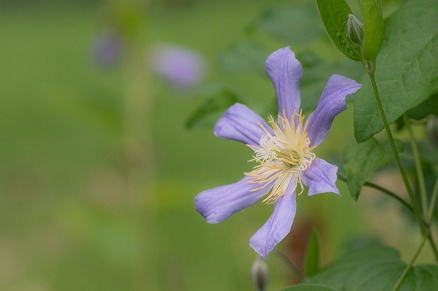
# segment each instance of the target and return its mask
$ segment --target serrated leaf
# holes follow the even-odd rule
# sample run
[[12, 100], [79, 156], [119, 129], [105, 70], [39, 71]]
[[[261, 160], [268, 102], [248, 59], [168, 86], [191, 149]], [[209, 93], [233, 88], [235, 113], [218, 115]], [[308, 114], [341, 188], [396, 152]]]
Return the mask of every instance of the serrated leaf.
[[[374, 291], [384, 291], [392, 289], [406, 266], [400, 257], [397, 251], [388, 247], [380, 246], [376, 245], [354, 250], [350, 252], [318, 274], [312, 277], [304, 279], [307, 283], [316, 284], [320, 284], [337, 290]], [[438, 290], [438, 265], [420, 265], [411, 268], [398, 290], [400, 291], [417, 290]]]
[[[380, 143], [375, 139], [373, 138], [363, 143], [351, 145], [346, 147], [343, 157], [344, 161], [344, 165], [347, 177], [347, 184], [351, 195], [354, 200], [358, 199], [361, 189], [365, 182], [367, 182], [377, 170], [389, 164], [393, 159], [391, 148], [389, 142]], [[396, 145], [399, 151], [402, 147], [402, 143], [397, 143]]]
[[307, 278], [307, 276], [311, 276], [315, 274], [319, 271], [319, 243], [318, 236], [315, 230], [313, 230], [311, 235], [307, 249], [305, 261], [305, 267], [304, 274]]
[[264, 63], [268, 55], [264, 48], [258, 43], [253, 41], [249, 41], [247, 42], [242, 42], [234, 45], [224, 52], [219, 55], [218, 60], [218, 68], [222, 71], [228, 73], [249, 73], [261, 75], [266, 76], [265, 68], [264, 67]]
[[202, 95], [206, 97], [203, 103], [191, 114], [186, 123], [186, 127], [191, 128], [204, 127], [213, 125], [219, 118], [222, 113], [232, 105], [239, 102], [242, 103], [241, 99], [235, 91], [225, 86], [211, 86], [204, 90]]
[[343, 0], [317, 0], [317, 2], [320, 14], [327, 32], [329, 36], [339, 50], [345, 55], [350, 58], [354, 60], [361, 60], [361, 57], [359, 45], [355, 43], [350, 40], [347, 34], [347, 27], [348, 15], [353, 13], [352, 12], [347, 3]]
[[362, 0], [361, 3], [364, 20], [364, 29], [363, 50], [363, 54], [365, 59], [374, 63], [376, 57], [379, 51], [383, 36], [384, 26], [382, 14], [381, 4], [381, 0]]
[[[428, 0], [416, 1], [412, 0], [403, 4], [387, 21], [382, 44], [377, 63], [376, 79], [384, 110], [390, 123], [394, 122], [404, 113], [429, 98], [438, 88], [437, 70], [438, 66], [438, 27], [435, 22], [438, 17], [438, 0]], [[368, 76], [364, 76], [362, 80], [362, 88], [356, 93], [354, 119], [355, 135], [357, 142], [362, 142], [370, 138], [384, 128], [376, 103]]]
[[324, 36], [324, 30], [320, 22], [316, 20], [318, 17], [318, 13], [316, 8], [311, 1], [303, 4], [283, 5], [278, 5], [272, 6], [263, 11], [256, 21], [254, 26], [257, 29], [277, 39], [288, 43], [299, 44], [307, 43]]
[[320, 285], [310, 284], [299, 284], [301, 285], [292, 286], [282, 290], [283, 291], [337, 291], [337, 290], [324, 286]]

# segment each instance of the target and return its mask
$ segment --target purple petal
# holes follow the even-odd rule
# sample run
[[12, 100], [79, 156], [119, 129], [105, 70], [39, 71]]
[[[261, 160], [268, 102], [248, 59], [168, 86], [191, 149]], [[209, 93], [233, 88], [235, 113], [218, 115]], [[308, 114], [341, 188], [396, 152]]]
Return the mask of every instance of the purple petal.
[[261, 186], [259, 185], [261, 184], [249, 183], [249, 177], [245, 177], [238, 182], [232, 184], [221, 186], [208, 190], [202, 192], [197, 195], [195, 199], [195, 209], [206, 219], [208, 223], [218, 223], [224, 220], [233, 214], [256, 203], [266, 191], [266, 188], [260, 190], [252, 191], [254, 189]]
[[296, 194], [294, 190], [293, 192], [287, 192], [274, 203], [274, 210], [268, 221], [250, 238], [250, 245], [255, 251], [266, 259], [269, 252], [290, 232], [296, 212]]
[[216, 124], [214, 130], [215, 135], [222, 138], [239, 141], [245, 144], [252, 145], [258, 145], [261, 138], [265, 133], [262, 126], [268, 130], [272, 131], [266, 122], [258, 115], [244, 105], [239, 103], [236, 103], [227, 110]]
[[323, 91], [315, 111], [308, 118], [307, 126], [308, 136], [311, 142], [311, 146], [317, 146], [324, 140], [331, 126], [334, 117], [346, 109], [346, 104], [345, 100], [346, 96], [355, 92], [362, 86], [355, 81], [340, 75], [332, 75], [328, 81]]
[[302, 172], [301, 177], [302, 181], [308, 188], [308, 195], [311, 196], [316, 194], [330, 192], [334, 193], [339, 194], [339, 191], [336, 185], [337, 175], [337, 171], [338, 167], [316, 157], [312, 163], [305, 172]]
[[289, 47], [284, 47], [271, 54], [266, 60], [265, 65], [266, 70], [271, 79], [275, 89], [278, 100], [278, 114], [281, 115], [285, 113], [287, 118], [291, 117], [295, 109], [298, 113], [300, 106], [300, 82], [302, 75], [302, 71], [303, 71], [301, 63], [296, 59], [294, 54]]

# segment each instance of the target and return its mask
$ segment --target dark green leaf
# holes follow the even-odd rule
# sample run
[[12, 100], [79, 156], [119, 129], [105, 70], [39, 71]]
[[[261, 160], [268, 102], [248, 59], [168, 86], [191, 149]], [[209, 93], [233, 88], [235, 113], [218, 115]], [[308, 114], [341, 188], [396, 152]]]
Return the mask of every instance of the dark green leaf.
[[[314, 284], [319, 284], [333, 288], [334, 290], [377, 291], [392, 290], [399, 277], [405, 268], [405, 264], [401, 259], [397, 251], [388, 247], [380, 246], [376, 245], [354, 250], [346, 254], [339, 260], [318, 274], [305, 280], [306, 282]], [[417, 290], [438, 290], [438, 265], [421, 265], [411, 268], [398, 291]]]
[[311, 276], [315, 274], [319, 271], [319, 243], [318, 236], [315, 230], [313, 230], [310, 238], [307, 250], [307, 252], [305, 260], [305, 270], [304, 274], [307, 278], [307, 276]]
[[229, 73], [247, 73], [258, 74], [266, 77], [265, 67], [264, 69], [264, 63], [268, 55], [264, 48], [258, 43], [252, 41], [250, 42], [246, 42], [238, 43], [219, 55], [218, 60], [218, 66], [221, 71]]
[[435, 94], [417, 106], [411, 109], [407, 112], [407, 115], [411, 118], [419, 120], [424, 118], [428, 115], [431, 114], [438, 115], [438, 94]]
[[376, 57], [379, 51], [381, 43], [383, 36], [384, 26], [381, 7], [381, 0], [361, 0], [362, 8], [364, 20], [364, 31], [363, 50], [363, 54], [365, 59], [374, 63]]
[[302, 4], [284, 5], [278, 5], [270, 7], [264, 11], [256, 21], [255, 28], [282, 41], [290, 43], [295, 45], [300, 44], [307, 43], [324, 36], [324, 31], [322, 26], [318, 20], [318, 13], [316, 8], [311, 1]]
[[[358, 199], [362, 187], [375, 172], [377, 170], [389, 164], [393, 159], [391, 148], [389, 142], [380, 143], [375, 139], [373, 138], [361, 144], [350, 145], [346, 148], [343, 156], [347, 178], [347, 184], [351, 195], [354, 200]], [[397, 143], [398, 151], [402, 148], [401, 143]]]
[[355, 43], [350, 40], [347, 34], [347, 27], [348, 15], [353, 13], [352, 12], [347, 3], [343, 0], [317, 0], [319, 11], [325, 27], [328, 34], [332, 41], [334, 42], [338, 49], [348, 57], [354, 60], [361, 60], [361, 57], [359, 45]]
[[189, 128], [193, 128], [209, 126], [213, 125], [219, 118], [224, 111], [229, 107], [234, 104], [238, 102], [242, 102], [237, 93], [233, 90], [225, 86], [221, 85], [215, 85], [209, 87], [203, 91], [201, 95], [206, 97], [204, 101], [191, 115], [188, 119], [185, 125]]
[[302, 284], [294, 286], [281, 290], [284, 291], [336, 291], [336, 290], [325, 286], [312, 284]]
[[[438, 27], [435, 22], [438, 18], [438, 0], [428, 0], [416, 1], [412, 0], [403, 4], [387, 21], [382, 45], [377, 62], [376, 80], [388, 121], [392, 123], [408, 110], [418, 105], [434, 94], [438, 87], [437, 71], [438, 65]], [[362, 142], [370, 138], [384, 128], [374, 97], [370, 81], [366, 75], [362, 80], [363, 87], [355, 96], [355, 111], [354, 115], [355, 135], [358, 142]]]

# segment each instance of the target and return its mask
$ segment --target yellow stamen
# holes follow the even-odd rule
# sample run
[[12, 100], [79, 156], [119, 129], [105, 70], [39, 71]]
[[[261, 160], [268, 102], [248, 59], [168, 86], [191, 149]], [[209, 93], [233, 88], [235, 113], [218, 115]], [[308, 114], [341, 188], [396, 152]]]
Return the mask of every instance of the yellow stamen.
[[253, 170], [245, 175], [252, 177], [252, 182], [261, 185], [251, 191], [256, 191], [266, 188], [267, 197], [262, 201], [266, 203], [272, 203], [276, 201], [285, 194], [289, 185], [293, 185], [289, 191], [295, 191], [299, 184], [300, 190], [299, 196], [303, 191], [303, 185], [300, 177], [300, 173], [308, 168], [315, 158], [315, 154], [311, 151], [316, 147], [310, 147], [310, 141], [307, 135], [307, 123], [304, 123], [304, 118], [301, 111], [298, 113], [294, 112], [289, 121], [283, 112], [276, 122], [271, 115], [268, 119], [273, 131], [270, 131], [262, 125], [260, 125], [266, 134], [261, 138], [258, 146], [248, 145], [256, 153], [250, 161], [255, 161], [259, 163]]

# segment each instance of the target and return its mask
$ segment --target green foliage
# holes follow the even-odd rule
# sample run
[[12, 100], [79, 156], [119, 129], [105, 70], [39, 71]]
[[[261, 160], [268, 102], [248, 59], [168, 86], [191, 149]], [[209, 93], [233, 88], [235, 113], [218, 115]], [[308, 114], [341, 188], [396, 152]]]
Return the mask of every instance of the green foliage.
[[334, 43], [341, 52], [348, 57], [354, 60], [362, 60], [361, 56], [360, 49], [359, 45], [350, 40], [347, 34], [347, 27], [348, 15], [353, 13], [352, 12], [347, 3], [343, 0], [319, 0], [317, 1], [320, 14], [327, 32], [329, 36]]
[[[392, 123], [404, 113], [427, 99], [436, 92], [437, 84], [436, 68], [438, 67], [438, 27], [435, 22], [438, 17], [438, 2], [434, 0], [411, 1], [403, 4], [387, 21], [382, 45], [377, 62], [376, 80], [388, 122]], [[362, 142], [370, 138], [384, 128], [373, 94], [372, 87], [367, 75], [362, 80], [363, 88], [355, 95], [355, 108], [354, 119], [355, 135], [358, 142]]]
[[312, 284], [300, 284], [300, 285], [289, 287], [285, 289], [281, 290], [284, 291], [335, 291], [334, 289], [324, 286]]
[[317, 233], [315, 230], [313, 230], [310, 238], [307, 250], [305, 261], [305, 268], [304, 275], [307, 276], [311, 276], [315, 274], [319, 271], [319, 241]]
[[239, 98], [237, 93], [229, 87], [222, 85], [212, 85], [205, 89], [201, 94], [206, 96], [206, 97], [202, 104], [191, 114], [186, 123], [187, 128], [193, 128], [213, 125], [219, 118], [220, 116], [227, 108], [236, 103], [242, 103], [241, 99]]
[[264, 63], [268, 55], [268, 54], [260, 43], [253, 41], [247, 41], [238, 43], [232, 46], [227, 50], [220, 54], [218, 58], [218, 68], [225, 73], [242, 73], [257, 74], [262, 76], [266, 76], [265, 68], [264, 67]]
[[[388, 247], [376, 245], [353, 250], [346, 254], [339, 260], [328, 267], [317, 275], [305, 279], [306, 284], [288, 288], [287, 290], [296, 290], [300, 291], [307, 290], [335, 290], [376, 291], [391, 290], [406, 266], [401, 259], [397, 251]], [[416, 290], [436, 290], [438, 287], [438, 266], [434, 265], [421, 265], [411, 268], [400, 287], [399, 291]]]
[[[364, 28], [363, 51], [363, 55], [365, 59], [374, 63], [377, 55], [379, 51], [383, 36], [384, 26], [381, 8], [381, 0], [361, 0], [362, 9], [364, 20]], [[375, 70], [375, 65], [372, 69]]]
[[[362, 187], [375, 172], [377, 170], [389, 164], [393, 159], [390, 145], [388, 142], [380, 143], [375, 139], [373, 138], [363, 143], [347, 146], [344, 152], [344, 163], [347, 176], [347, 183], [351, 195], [354, 200], [358, 199]], [[397, 143], [399, 152], [402, 147], [401, 143]]]
[[419, 120], [424, 118], [428, 115], [431, 114], [438, 115], [438, 94], [434, 94], [429, 98], [428, 99], [417, 106], [411, 109], [407, 112], [408, 117]]
[[272, 6], [266, 9], [255, 22], [254, 28], [267, 34], [281, 41], [295, 45], [305, 44], [323, 36], [324, 34], [324, 30], [319, 21], [315, 21], [318, 19], [318, 13], [316, 8], [311, 1], [298, 5], [280, 5]]

